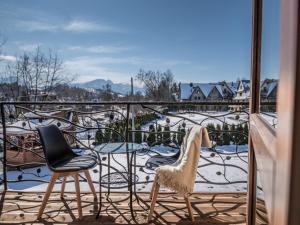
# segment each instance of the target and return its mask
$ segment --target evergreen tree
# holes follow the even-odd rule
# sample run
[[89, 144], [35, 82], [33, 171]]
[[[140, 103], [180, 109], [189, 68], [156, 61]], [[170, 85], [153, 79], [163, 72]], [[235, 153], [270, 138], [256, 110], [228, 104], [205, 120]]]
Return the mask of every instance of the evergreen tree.
[[223, 137], [223, 144], [226, 145], [230, 145], [230, 141], [231, 139], [229, 131], [229, 128], [227, 124], [224, 124], [222, 129]]
[[168, 125], [167, 124], [164, 128], [163, 139], [163, 143], [168, 144], [170, 143], [171, 139], [170, 130], [170, 126]]
[[162, 143], [162, 134], [161, 131], [162, 133], [162, 128], [160, 124], [157, 126], [157, 141], [159, 144]]
[[110, 126], [106, 127], [105, 126], [104, 135], [104, 142], [107, 143], [111, 141], [111, 133]]
[[243, 128], [244, 140], [244, 144], [248, 144], [248, 138], [249, 132], [248, 123], [245, 123]]
[[235, 145], [236, 143], [236, 129], [235, 125], [232, 124], [230, 128], [231, 133], [230, 131], [231, 142], [232, 141]]
[[152, 123], [149, 127], [149, 132], [150, 132], [148, 136], [147, 141], [148, 145], [150, 145], [150, 146], [154, 144], [156, 142], [155, 133], [155, 128], [153, 124]]
[[117, 124], [113, 124], [112, 126], [111, 137], [111, 141], [113, 142], [117, 142], [119, 141], [119, 137], [120, 137], [118, 133], [117, 133], [119, 130], [119, 128]]
[[216, 134], [216, 140], [215, 140], [218, 146], [219, 144], [220, 146], [223, 145], [222, 134], [221, 130], [221, 126], [222, 125], [218, 124], [216, 126], [216, 132], [215, 130]]
[[141, 126], [139, 125], [138, 124], [136, 129], [139, 131], [136, 131], [135, 134], [135, 142], [138, 143], [142, 143], [142, 132], [140, 130], [141, 130]]
[[146, 144], [148, 137], [147, 133], [143, 133], [143, 142], [145, 142]]
[[237, 133], [236, 131], [236, 143], [239, 145], [243, 145], [245, 142], [243, 133], [244, 129], [242, 125], [243, 124], [239, 124], [236, 129]]
[[178, 133], [177, 137], [178, 143], [180, 146], [182, 144], [186, 131], [185, 132], [185, 127], [178, 126], [178, 132], [181, 132], [179, 133]]
[[101, 129], [100, 129], [96, 131], [95, 139], [95, 143], [98, 144], [102, 144], [103, 142], [103, 140], [104, 136], [103, 138], [103, 133]]

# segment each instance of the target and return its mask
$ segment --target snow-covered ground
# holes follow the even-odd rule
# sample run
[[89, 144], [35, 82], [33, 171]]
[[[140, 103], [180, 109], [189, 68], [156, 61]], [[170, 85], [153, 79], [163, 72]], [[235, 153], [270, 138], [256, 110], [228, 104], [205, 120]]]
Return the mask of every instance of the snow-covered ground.
[[[205, 148], [201, 149], [201, 156], [198, 167], [198, 172], [194, 192], [244, 192], [247, 188], [247, 177], [248, 145], [225, 145], [223, 146], [217, 146], [213, 151]], [[178, 150], [161, 145], [156, 145], [145, 151], [141, 151], [136, 153], [135, 174], [135, 187], [137, 191], [150, 191], [152, 185], [155, 172], [154, 170], [156, 166], [167, 163], [169, 164], [175, 162], [170, 156], [175, 154]], [[184, 121], [187, 129], [192, 126], [194, 121], [205, 126], [210, 123], [217, 124], [240, 124], [248, 121], [248, 113], [211, 112], [197, 113], [170, 112], [183, 117], [179, 118], [174, 116], [163, 116], [159, 119], [142, 126], [142, 130], [148, 130], [150, 124], [155, 124], [166, 125], [168, 117], [169, 123], [171, 130], [177, 130], [179, 125], [180, 127]], [[123, 191], [127, 191], [127, 158], [126, 154], [113, 154], [110, 163], [111, 182], [108, 182], [108, 155], [102, 154], [101, 159], [102, 165], [101, 170], [98, 165], [90, 171], [95, 186], [98, 191], [99, 187], [99, 179], [101, 175], [102, 187], [102, 191], [106, 191], [109, 185], [112, 190]], [[38, 166], [40, 167], [29, 168], [22, 170], [7, 171], [8, 180], [13, 181], [8, 183], [8, 188], [14, 190], [45, 191], [50, 179], [51, 173], [46, 166]], [[66, 191], [75, 191], [75, 186], [70, 177], [66, 186]], [[87, 123], [94, 127], [94, 120], [88, 118], [84, 122], [79, 120], [80, 125]], [[81, 182], [81, 191], [90, 191], [86, 182]], [[96, 117], [103, 118], [104, 123], [110, 120], [104, 114], [99, 113]], [[84, 142], [88, 133], [82, 134], [77, 136]], [[60, 181], [54, 187], [55, 191], [60, 191]], [[90, 141], [94, 139], [94, 131], [89, 133], [91, 137]]]
[[[203, 148], [201, 152], [201, 156], [198, 168], [198, 173], [194, 190], [196, 192], [241, 192], [246, 191], [247, 185], [247, 145], [235, 146], [234, 145], [217, 147], [216, 152]], [[137, 191], [150, 191], [155, 172], [155, 164], [167, 163], [168, 158], [164, 157], [159, 157], [156, 152], [160, 152], [165, 154], [173, 151], [169, 147], [159, 146], [154, 146], [151, 152], [147, 151], [138, 152], [136, 156], [136, 185], [135, 187]], [[14, 180], [18, 182], [8, 182], [8, 188], [14, 190], [21, 190], [42, 191], [46, 190], [47, 184], [50, 178], [51, 173], [46, 166], [34, 167], [36, 168], [25, 169], [21, 171], [8, 171], [8, 180]], [[126, 185], [127, 183], [124, 177], [127, 178], [127, 158], [126, 154], [114, 154], [111, 159], [111, 186], [112, 190], [127, 191]], [[107, 155], [101, 155], [102, 163], [102, 171], [101, 171], [103, 191], [107, 191], [107, 166], [108, 160]], [[95, 187], [99, 190], [99, 165], [90, 171]], [[66, 186], [66, 190], [71, 191], [75, 191], [75, 187], [70, 177]], [[81, 182], [81, 191], [90, 191], [86, 182]], [[60, 181], [54, 187], [55, 191], [60, 191]], [[46, 181], [45, 183], [38, 181], [33, 181], [40, 179]], [[169, 159], [169, 163], [172, 163], [173, 161]]]

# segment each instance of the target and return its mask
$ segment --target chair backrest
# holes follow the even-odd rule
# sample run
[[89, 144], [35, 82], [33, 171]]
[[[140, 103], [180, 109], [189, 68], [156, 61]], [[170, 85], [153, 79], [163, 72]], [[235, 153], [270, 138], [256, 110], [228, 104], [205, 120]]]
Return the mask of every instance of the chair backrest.
[[78, 156], [72, 150], [70, 146], [69, 146], [62, 133], [56, 125], [47, 125], [49, 126], [41, 127], [37, 128], [40, 138], [44, 153], [46, 161], [49, 167], [51, 168], [55, 163], [73, 158], [74, 156]]
[[172, 166], [176, 166], [176, 167], [181, 169], [179, 170], [185, 171], [185, 174], [189, 174], [193, 177], [194, 181], [196, 177], [198, 163], [200, 159], [200, 150], [201, 146], [210, 147], [211, 147], [211, 143], [210, 143], [208, 134], [207, 129], [198, 125], [194, 125], [194, 127], [187, 132], [185, 136], [182, 144], [179, 158], [177, 160]]

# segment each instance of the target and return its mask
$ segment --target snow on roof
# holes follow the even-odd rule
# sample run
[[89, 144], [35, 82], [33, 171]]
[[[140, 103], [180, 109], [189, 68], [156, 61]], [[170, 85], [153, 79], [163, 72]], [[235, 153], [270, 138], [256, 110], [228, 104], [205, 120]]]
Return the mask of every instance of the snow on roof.
[[273, 81], [269, 84], [268, 93], [267, 91], [267, 96], [269, 96], [273, 90], [277, 85], [277, 81]]
[[218, 90], [222, 97], [224, 97], [223, 94], [223, 89], [222, 85], [218, 85], [220, 84], [216, 85], [215, 86]]
[[250, 80], [242, 80], [242, 81], [245, 91], [250, 90]]
[[180, 86], [180, 95], [181, 99], [189, 99], [191, 94], [192, 94], [192, 86], [191, 88], [190, 84], [185, 83], [181, 83]]
[[214, 87], [216, 87], [219, 92], [220, 92], [221, 96], [223, 96], [223, 89], [222, 85], [210, 83], [193, 83], [192, 87], [190, 83], [181, 83], [180, 86], [180, 95], [182, 100], [186, 100], [191, 98], [190, 97], [194, 91], [197, 87], [200, 88], [200, 89], [206, 98], [207, 98]]
[[228, 82], [226, 83], [229, 88], [230, 88], [233, 93], [236, 93], [237, 92], [238, 84], [237, 82]]
[[205, 96], [205, 97], [209, 97], [208, 96], [210, 93], [213, 87], [211, 84], [207, 83], [197, 83], [193, 85], [195, 86], [194, 87], [198, 86], [201, 90]]

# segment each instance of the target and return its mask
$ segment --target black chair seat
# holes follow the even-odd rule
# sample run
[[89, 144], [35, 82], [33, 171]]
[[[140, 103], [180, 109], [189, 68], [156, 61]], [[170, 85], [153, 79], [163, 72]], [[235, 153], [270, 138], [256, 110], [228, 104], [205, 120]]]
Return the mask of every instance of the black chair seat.
[[50, 169], [55, 172], [74, 172], [76, 171], [89, 169], [93, 168], [96, 164], [97, 163], [95, 157], [87, 155], [84, 155], [80, 156], [80, 155], [69, 159], [60, 161], [52, 164]]

